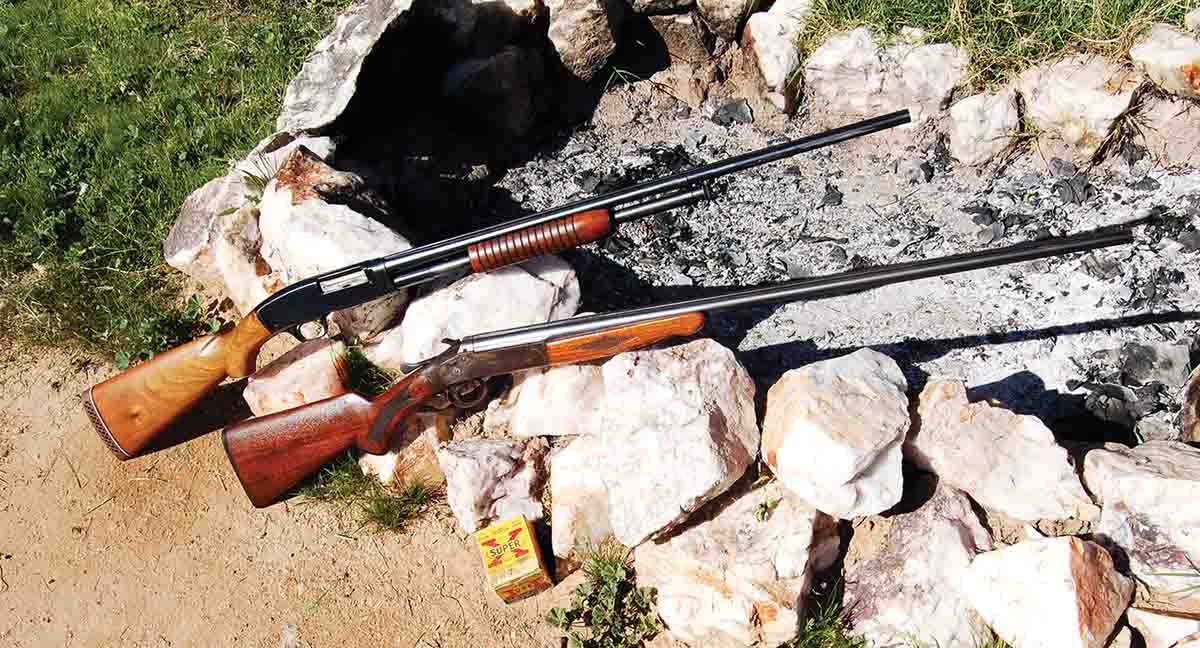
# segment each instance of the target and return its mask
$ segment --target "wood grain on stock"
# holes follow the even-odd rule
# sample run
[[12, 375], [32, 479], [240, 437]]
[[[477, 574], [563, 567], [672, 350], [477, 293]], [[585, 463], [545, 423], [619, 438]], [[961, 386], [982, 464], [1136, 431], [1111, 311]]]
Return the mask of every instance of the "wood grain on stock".
[[349, 393], [299, 407], [244, 421], [228, 427], [223, 432], [224, 445], [231, 464], [248, 497], [256, 507], [266, 507], [278, 501], [281, 496], [354, 444], [370, 425], [373, 414], [372, 403], [357, 394]]
[[226, 452], [237, 476], [252, 503], [259, 508], [272, 505], [301, 482], [318, 471], [323, 465], [354, 445], [367, 452], [381, 454], [390, 450], [392, 433], [438, 390], [419, 372], [404, 379], [376, 398], [369, 401], [353, 392], [241, 422], [226, 428], [223, 435]]
[[579, 213], [469, 246], [468, 255], [472, 269], [476, 272], [489, 271], [539, 256], [558, 252], [598, 240], [611, 230], [612, 224], [608, 210], [598, 209]]
[[604, 358], [626, 351], [639, 349], [668, 338], [694, 334], [703, 326], [705, 319], [703, 313], [696, 312], [635, 324], [612, 330], [591, 333], [555, 340], [546, 344], [547, 356], [551, 364], [572, 363]]
[[158, 355], [88, 389], [83, 395], [85, 407], [98, 433], [115, 455], [124, 460], [134, 456], [173, 421], [228, 377], [240, 378], [254, 371], [258, 349], [272, 336], [252, 312], [229, 331], [203, 337]]

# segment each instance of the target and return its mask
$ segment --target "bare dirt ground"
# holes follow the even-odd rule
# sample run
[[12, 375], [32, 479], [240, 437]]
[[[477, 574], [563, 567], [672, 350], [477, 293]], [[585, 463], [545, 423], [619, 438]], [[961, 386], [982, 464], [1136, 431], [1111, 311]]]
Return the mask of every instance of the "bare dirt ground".
[[567, 601], [576, 579], [568, 579], [549, 592], [507, 607], [489, 589], [470, 537], [459, 530], [444, 504], [403, 533], [361, 531], [353, 517], [324, 504], [305, 505], [296, 499], [262, 510], [253, 509], [235, 479], [216, 432], [127, 462], [117, 461], [96, 436], [78, 400], [82, 390], [116, 371], [109, 366], [72, 352], [27, 348], [9, 341], [0, 352], [0, 647], [57, 646], [340, 646], [455, 647], [496, 645], [558, 646], [557, 633], [543, 621], [546, 611]]

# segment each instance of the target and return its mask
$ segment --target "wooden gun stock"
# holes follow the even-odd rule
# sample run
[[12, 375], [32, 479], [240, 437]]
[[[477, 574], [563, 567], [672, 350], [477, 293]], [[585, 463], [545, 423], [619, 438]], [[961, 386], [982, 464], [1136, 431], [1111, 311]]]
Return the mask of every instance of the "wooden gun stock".
[[87, 389], [83, 395], [85, 408], [100, 437], [119, 459], [125, 460], [134, 456], [173, 421], [228, 377], [241, 378], [253, 372], [258, 351], [272, 335], [252, 313], [230, 330], [203, 337], [161, 354]]
[[355, 393], [348, 393], [295, 408], [247, 420], [227, 427], [223, 433], [224, 446], [231, 464], [248, 497], [257, 508], [270, 506], [325, 464], [354, 445], [368, 452], [383, 453], [389, 448], [391, 432], [425, 402], [435, 394], [424, 375], [417, 370], [371, 402]]

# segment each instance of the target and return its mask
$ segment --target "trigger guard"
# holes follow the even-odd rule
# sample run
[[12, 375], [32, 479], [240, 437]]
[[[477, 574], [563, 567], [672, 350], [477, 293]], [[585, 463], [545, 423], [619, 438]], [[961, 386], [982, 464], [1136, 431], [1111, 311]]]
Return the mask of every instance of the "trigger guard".
[[[299, 342], [306, 342], [323, 338], [327, 336], [328, 332], [328, 325], [324, 318], [321, 319], [304, 322], [286, 330]], [[319, 328], [314, 335], [309, 336], [304, 333], [304, 326], [314, 325]]]

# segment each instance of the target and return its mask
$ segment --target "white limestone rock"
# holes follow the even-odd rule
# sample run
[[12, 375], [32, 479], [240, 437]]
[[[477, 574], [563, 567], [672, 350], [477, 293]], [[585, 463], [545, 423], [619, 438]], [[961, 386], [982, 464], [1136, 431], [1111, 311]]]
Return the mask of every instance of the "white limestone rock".
[[1159, 613], [1149, 610], [1134, 607], [1127, 610], [1127, 618], [1129, 623], [1138, 633], [1142, 638], [1145, 648], [1180, 648], [1179, 644], [1195, 633], [1200, 632], [1200, 619], [1188, 618]]
[[316, 130], [333, 123], [347, 107], [356, 90], [358, 78], [363, 64], [385, 32], [399, 27], [406, 18], [413, 0], [371, 0], [353, 5], [338, 16], [333, 29], [320, 40], [306, 59], [300, 71], [288, 84], [276, 126], [278, 131], [293, 131]]
[[814, 97], [824, 102], [826, 110], [858, 116], [874, 115], [909, 108], [914, 124], [933, 117], [949, 99], [953, 90], [966, 77], [968, 55], [950, 44], [917, 45], [907, 41], [887, 48], [880, 47], [870, 29], [864, 27], [830, 36], [804, 64], [806, 90]]
[[1185, 442], [1200, 443], [1200, 367], [1197, 367], [1190, 375], [1180, 392], [1179, 398], [1181, 406], [1178, 416], [1181, 440]]
[[[306, 148], [300, 146], [288, 157], [283, 166], [266, 187], [260, 206], [259, 226], [263, 241], [262, 254], [271, 267], [290, 283], [361, 261], [405, 250], [412, 247], [406, 239], [391, 229], [343, 204], [329, 204], [321, 198], [317, 191], [353, 192], [362, 186], [362, 178], [335, 170]], [[395, 319], [406, 302], [407, 294], [403, 290], [376, 300], [336, 312], [331, 316], [344, 334], [368, 340], [383, 330]]]
[[385, 454], [378, 455], [363, 453], [359, 456], [358, 464], [364, 475], [373, 476], [385, 484], [397, 483], [402, 484], [421, 483], [431, 487], [441, 486], [446, 480], [438, 462], [436, 451], [441, 444], [451, 440], [451, 432], [446, 417], [432, 413], [420, 413], [407, 419], [401, 433], [393, 435], [391, 447]]
[[615, 537], [626, 546], [634, 546], [684, 520], [694, 510], [732, 485], [757, 457], [760, 435], [753, 404], [755, 388], [752, 380], [730, 350], [707, 338], [671, 347], [621, 353], [603, 365], [606, 406], [602, 423], [605, 439], [609, 441], [604, 462], [611, 522]]
[[[164, 257], [168, 265], [213, 288], [230, 296], [243, 314], [259, 302], [255, 301], [244, 307], [248, 300], [261, 298], [258, 291], [266, 289], [268, 293], [280, 287], [265, 283], [256, 288], [250, 285], [253, 277], [265, 272], [244, 273], [243, 266], [261, 261], [258, 254], [257, 213], [249, 211], [234, 217], [239, 210], [249, 210], [256, 206], [258, 198], [248, 181], [249, 176], [270, 179], [282, 165], [284, 159], [299, 146], [306, 146], [323, 158], [331, 157], [336, 147], [331, 139], [324, 137], [295, 137], [287, 133], [278, 133], [263, 140], [242, 160], [233, 164], [226, 175], [213, 179], [190, 194], [181, 207], [177, 218], [162, 246]], [[254, 226], [248, 225], [251, 213]]]
[[552, 490], [556, 555], [567, 555], [586, 546], [585, 541], [611, 535], [627, 546], [635, 546], [685, 520], [690, 513], [732, 485], [755, 459], [760, 438], [753, 404], [754, 384], [729, 350], [708, 338], [674, 346], [622, 353], [609, 360], [602, 368], [604, 403], [599, 423], [589, 433], [579, 437], [553, 458]]
[[225, 288], [225, 292], [233, 302], [239, 313], [245, 316], [272, 293], [284, 287], [286, 283], [278, 272], [273, 271], [260, 254], [262, 239], [258, 224], [259, 211], [256, 207], [247, 205], [217, 220], [215, 240], [212, 247], [214, 268]]
[[1200, 41], [1197, 37], [1164, 24], [1156, 24], [1129, 50], [1129, 56], [1157, 86], [1174, 95], [1191, 98], [1200, 97]]
[[768, 92], [768, 98], [780, 111], [789, 112], [794, 109], [796, 85], [800, 79], [796, 73], [800, 65], [800, 58], [797, 43], [812, 6], [812, 0], [777, 0], [768, 11], [754, 13], [748, 21], [745, 29], [744, 40], [747, 46], [754, 54], [756, 63]]
[[961, 381], [930, 380], [920, 395], [917, 421], [906, 444], [906, 454], [920, 466], [935, 473], [948, 484], [965, 491], [984, 507], [1023, 521], [1074, 518], [1093, 521], [1100, 512], [1085, 492], [1070, 463], [1067, 451], [1056, 443], [1051, 431], [1036, 417], [1018, 414], [986, 402], [968, 403], [965, 385]]
[[324, 338], [303, 342], [257, 371], [249, 377], [243, 392], [244, 399], [255, 416], [260, 416], [297, 407], [343, 394], [347, 392], [339, 372], [338, 359], [344, 351], [344, 344], [333, 340]]
[[1128, 561], [1129, 569], [1139, 582], [1137, 605], [1194, 614], [1200, 612], [1200, 590], [1191, 586], [1200, 585], [1200, 574], [1190, 578], [1200, 561], [1200, 511], [1195, 504], [1200, 494], [1200, 450], [1184, 443], [1167, 441], [1151, 441], [1132, 449], [1113, 443], [1087, 451], [1084, 460], [1084, 476], [1086, 485], [1104, 506], [1095, 534], [1098, 539], [1115, 547]]
[[1151, 158], [1163, 167], [1188, 168], [1200, 165], [1200, 137], [1195, 136], [1200, 130], [1200, 107], [1190, 100], [1149, 97], [1137, 112], [1138, 133]]
[[567, 71], [582, 81], [590, 81], [605, 64], [616, 48], [626, 10], [624, 3], [620, 0], [547, 0], [550, 16], [548, 36], [563, 65]]
[[843, 607], [852, 611], [852, 630], [878, 648], [909, 648], [914, 637], [935, 646], [971, 646], [982, 623], [967, 600], [960, 583], [976, 554], [993, 549], [992, 538], [976, 516], [967, 497], [953, 488], [941, 486], [933, 497], [914, 512], [893, 516], [885, 547], [870, 559], [846, 565]]
[[1200, 33], [1200, 7], [1197, 7], [1184, 16], [1184, 26], [1189, 30], [1193, 32]]
[[541, 519], [543, 511], [537, 492], [541, 477], [541, 463], [546, 450], [545, 442], [537, 439], [529, 443], [487, 439], [466, 439], [452, 441], [441, 446], [436, 453], [438, 462], [445, 477], [447, 502], [460, 526], [466, 533], [472, 533], [495, 521], [522, 513], [529, 520]]
[[409, 305], [401, 325], [388, 331], [363, 350], [369, 359], [385, 368], [398, 369], [405, 363], [412, 364], [436, 355], [447, 348], [443, 338], [459, 339], [469, 335], [540, 323], [572, 316], [577, 310], [580, 297], [578, 280], [572, 268], [558, 257], [546, 256], [490, 272], [472, 274], [449, 285], [415, 299]]
[[555, 449], [549, 456], [549, 485], [551, 496], [551, 524], [553, 553], [563, 558], [584, 555], [614, 536], [609, 518], [609, 498], [605, 483], [603, 462], [608, 441], [596, 436], [582, 436], [573, 440], [569, 445]]
[[1188, 635], [1176, 642], [1171, 648], [1200, 648], [1200, 631]]
[[762, 439], [762, 456], [780, 481], [796, 495], [823, 512], [844, 519], [883, 512], [897, 503], [902, 494], [901, 448], [910, 424], [906, 381], [898, 365], [890, 358], [868, 348], [847, 355], [789, 371], [769, 390]]
[[1130, 107], [1134, 92], [1141, 80], [1141, 74], [1112, 64], [1101, 57], [1077, 55], [1046, 63], [1025, 71], [1016, 82], [1024, 101], [1026, 118], [1036, 127], [1056, 136], [1072, 147], [1080, 157], [1090, 157], [1110, 135], [1116, 122]]
[[564, 436], [594, 433], [602, 417], [604, 402], [604, 388], [601, 367], [594, 364], [571, 364], [523, 372], [514, 376], [513, 385], [505, 395], [489, 403], [483, 424], [485, 433], [489, 435], [505, 434], [519, 439], [543, 436]]
[[966, 572], [962, 585], [972, 606], [997, 634], [1012, 645], [1024, 648], [1103, 648], [1132, 597], [1133, 583], [1115, 570], [1111, 556], [1099, 545], [1072, 536], [1022, 542], [977, 556]]
[[949, 109], [949, 149], [952, 156], [964, 165], [973, 166], [985, 164], [1012, 144], [1019, 127], [1019, 117], [1016, 105], [1016, 92], [1009, 89], [998, 94], [985, 93], [974, 95], [956, 103]]
[[[660, 543], [648, 542], [634, 550], [634, 565], [640, 584], [657, 588], [657, 610], [673, 638], [692, 645], [725, 648], [759, 647], [773, 648], [795, 637], [803, 614], [813, 569], [830, 561], [829, 554], [837, 554], [838, 540], [834, 521], [800, 501], [774, 482], [729, 501], [726, 497], [710, 505], [716, 514]], [[759, 519], [758, 512], [762, 503], [774, 504], [765, 520]]]

